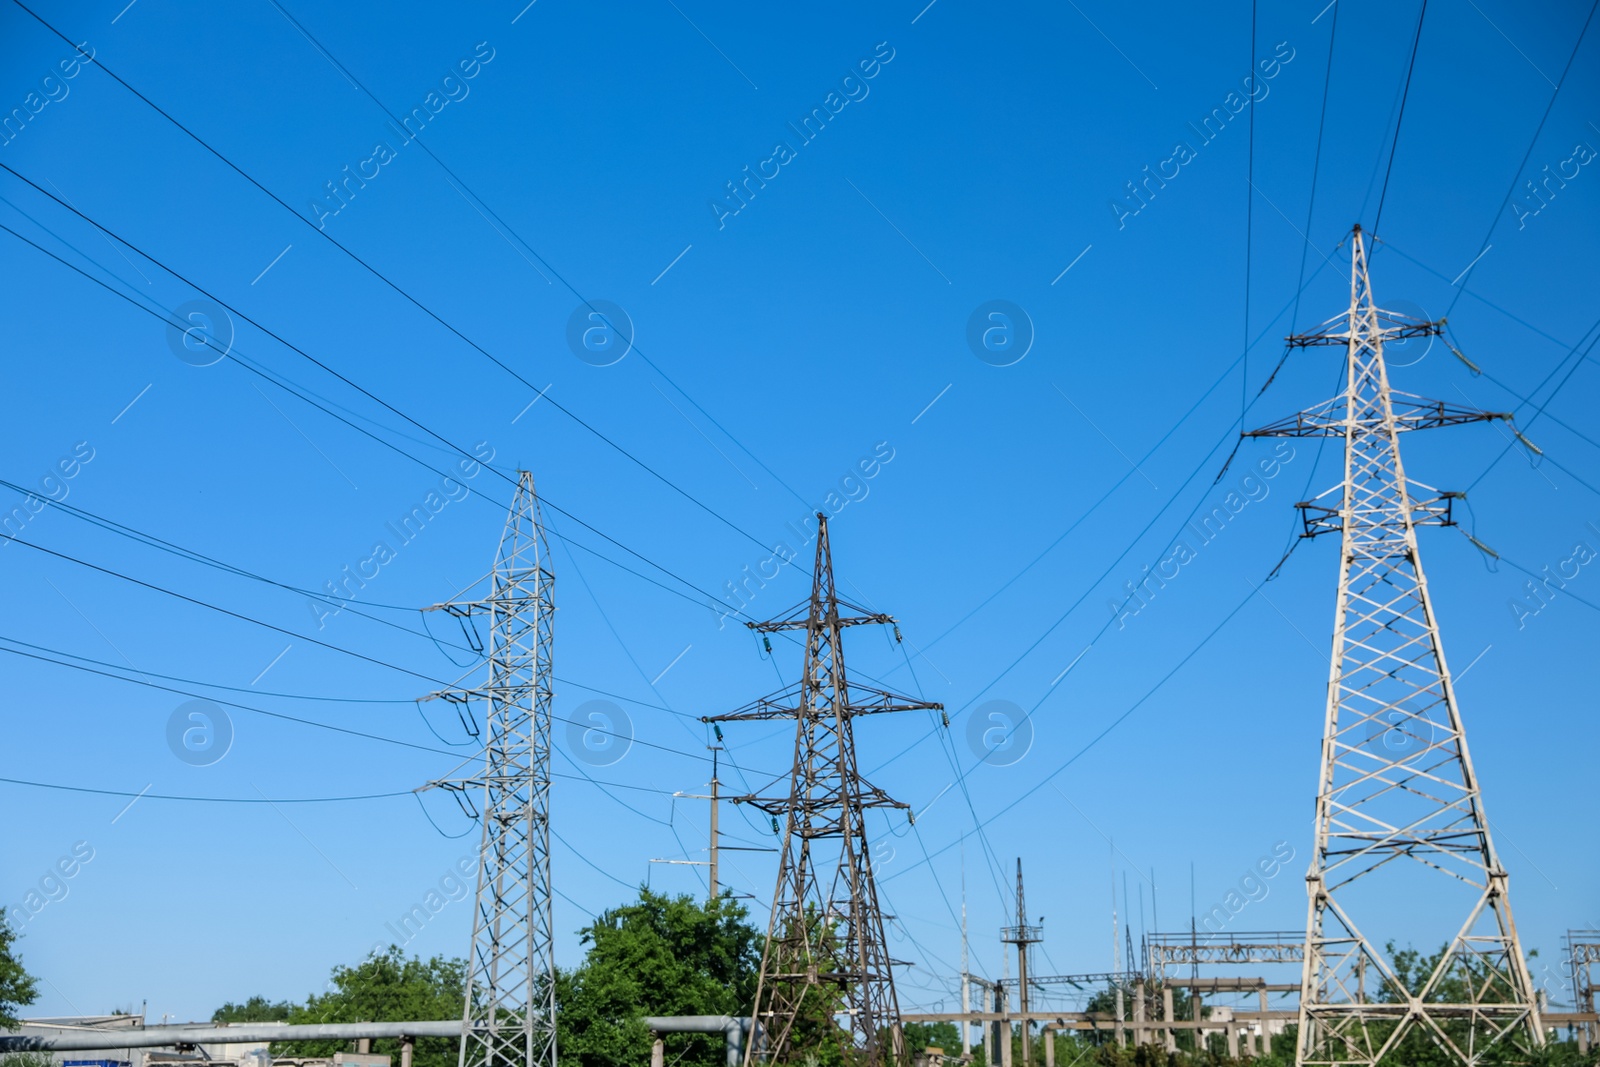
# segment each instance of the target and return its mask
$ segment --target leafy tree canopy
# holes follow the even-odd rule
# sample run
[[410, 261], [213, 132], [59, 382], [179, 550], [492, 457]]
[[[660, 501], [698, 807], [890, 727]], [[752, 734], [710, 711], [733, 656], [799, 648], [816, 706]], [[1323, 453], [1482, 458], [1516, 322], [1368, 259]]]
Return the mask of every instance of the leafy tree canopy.
[[[326, 992], [309, 996], [304, 1004], [289, 1004], [254, 995], [242, 1004], [227, 1003], [212, 1015], [215, 1022], [285, 1021], [293, 1024], [456, 1019], [463, 1015], [464, 965], [460, 959], [406, 957], [396, 945], [383, 953], [375, 953], [353, 967], [335, 967]], [[459, 1040], [452, 1038], [418, 1038], [414, 1048], [414, 1067], [455, 1067], [458, 1061]], [[324, 1057], [350, 1049], [347, 1041], [298, 1041], [273, 1044], [274, 1055]], [[374, 1039], [371, 1050], [399, 1062], [401, 1042], [397, 1039]]]
[[18, 1026], [17, 1011], [37, 1000], [37, 981], [26, 972], [15, 946], [19, 936], [11, 925], [4, 908], [0, 906], [0, 1030], [15, 1030]]
[[[650, 1042], [641, 1018], [656, 1015], [748, 1014], [753, 1001], [763, 935], [747, 921], [747, 909], [728, 895], [704, 904], [687, 895], [672, 897], [640, 888], [638, 901], [605, 912], [580, 933], [589, 953], [579, 969], [558, 975], [558, 1051], [563, 1067], [642, 1067], [648, 1063]], [[668, 1038], [678, 1067], [721, 1067], [723, 1050], [721, 1035], [687, 1035]]]
[[289, 1019], [295, 1007], [287, 1001], [272, 1002], [261, 996], [252, 996], [242, 1004], [226, 1003], [213, 1013], [211, 1021], [216, 1024], [285, 1021]]

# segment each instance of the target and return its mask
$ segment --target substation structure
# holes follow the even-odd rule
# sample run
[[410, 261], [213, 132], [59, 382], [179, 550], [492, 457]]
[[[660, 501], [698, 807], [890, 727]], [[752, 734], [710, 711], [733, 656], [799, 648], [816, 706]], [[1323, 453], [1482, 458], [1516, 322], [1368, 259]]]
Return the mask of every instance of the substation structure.
[[[1302, 979], [1272, 981], [1264, 975], [1201, 975], [1201, 968], [1267, 966], [1304, 973], [1305, 941], [1299, 931], [1244, 931], [1218, 934], [1190, 932], [1146, 934], [1142, 940], [1141, 970], [1028, 976], [1029, 991], [1039, 995], [1064, 985], [1083, 992], [1112, 991], [1114, 1006], [1110, 1012], [1032, 1010], [1019, 980], [993, 982], [968, 974], [965, 978], [985, 991], [985, 1007], [969, 1012], [906, 1013], [904, 1022], [952, 1022], [962, 1027], [964, 1057], [970, 1025], [981, 1027], [985, 1061], [995, 1067], [1013, 1067], [1012, 1035], [1014, 1027], [1023, 1049], [1030, 1049], [1035, 1032], [1043, 1043], [1045, 1067], [1055, 1067], [1054, 1031], [1098, 1035], [1121, 1046], [1156, 1046], [1167, 1052], [1177, 1051], [1179, 1034], [1194, 1033], [1197, 1046], [1218, 1038], [1231, 1058], [1271, 1054], [1274, 1040], [1299, 1019]], [[1600, 931], [1569, 931], [1565, 954], [1572, 969], [1573, 1012], [1541, 1011], [1542, 1025], [1550, 1036], [1566, 1032], [1584, 1053], [1600, 1042], [1600, 1018], [1595, 1011], [1596, 980], [1600, 975]], [[1256, 994], [1255, 1006], [1207, 1004], [1207, 996]], [[1010, 927], [1003, 929], [1001, 943], [1015, 946]], [[1042, 935], [1017, 948], [1020, 952], [1043, 941]], [[1178, 993], [1188, 995], [1180, 1009]]]

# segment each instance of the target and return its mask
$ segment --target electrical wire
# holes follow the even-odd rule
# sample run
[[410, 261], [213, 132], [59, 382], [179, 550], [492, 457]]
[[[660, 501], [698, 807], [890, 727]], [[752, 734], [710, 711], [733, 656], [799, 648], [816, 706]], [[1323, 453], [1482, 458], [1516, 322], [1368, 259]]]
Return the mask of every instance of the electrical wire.
[[[1200, 408], [1205, 401], [1228, 379], [1244, 358], [1242, 354], [1220, 372], [1213, 381], [1135, 464], [1055, 539], [1022, 568], [949, 627], [928, 643], [927, 648], [932, 649], [1024, 576], [1092, 515], [1124, 484], [1136, 475], [1139, 469], [1153, 457]], [[1296, 294], [1296, 299], [1312, 284], [1327, 266], [1325, 261], [1314, 270], [1311, 277], [1304, 280]], [[1254, 340], [1257, 344], [1290, 307], [1287, 302]], [[893, 674], [897, 666], [885, 673]], [[1224, 440], [1232, 433], [1231, 428]]]
[[1382, 214], [1403, 123], [1404, 114], [1417, 56], [1427, 7], [1427, 0], [1422, 0], [1405, 81], [1401, 97], [1398, 117], [1386, 167], [1375, 220], [1372, 231], [1375, 238], [1379, 234]]
[[1444, 313], [1446, 318], [1466, 289], [1472, 271], [1488, 249], [1490, 240], [1515, 191], [1517, 183], [1535, 147], [1590, 27], [1600, 6], [1600, 0], [1595, 0], [1579, 34], [1572, 50], [1521, 161], [1514, 172], [1506, 194], [1495, 213], [1477, 256], [1469, 265], [1460, 280], [1459, 290]]
[[[1076, 762], [1131, 716], [1174, 677], [1185, 666], [1257, 595], [1254, 588], [1166, 673], [1124, 711], [1043, 779], [985, 819], [980, 825], [980, 830], [996, 821], [1043, 788]], [[925, 862], [931, 865], [931, 860], [957, 846], [958, 842], [953, 842], [935, 850]], [[910, 867], [890, 874], [886, 880], [897, 878], [924, 864], [916, 863]]]
[[[1339, 5], [1335, 2], [1333, 13], [1318, 128], [1306, 222], [1304, 232], [1307, 236], [1311, 233], [1320, 171], [1320, 160], [1325, 128], [1332, 68], [1337, 36], [1337, 26], [1339, 15]], [[1307, 255], [1311, 247], [1309, 236], [1302, 245], [1294, 309], [1290, 318], [1290, 334], [1297, 333], [1300, 295], [1304, 290], [1304, 278]]]
[[[94, 65], [159, 114], [174, 126], [304, 224], [448, 331], [534, 393], [542, 393], [537, 386], [447, 321], [336, 239], [323, 228], [301, 214], [183, 124], [133, 87], [98, 59]], [[553, 398], [546, 397], [550, 405], [666, 486], [724, 525], [766, 550], [766, 546], [757, 538], [682, 488]], [[19, 0], [13, 2], [76, 51], [78, 45]]]
[[[989, 691], [1045, 641], [1094, 591], [1104, 580], [1137, 546], [1142, 539], [1180, 498], [1184, 492], [1210, 463], [1219, 449], [1234, 437], [1243, 424], [1235, 418], [1221, 437], [1204, 452], [1200, 461], [1155, 514], [1100, 574], [1084, 587], [1083, 591], [1053, 623], [994, 678], [951, 715], [953, 719], [972, 707], [983, 694]], [[874, 768], [874, 773], [908, 754], [934, 734], [930, 732], [921, 736]], [[1286, 303], [1256, 338], [1257, 343], [1289, 309], [1291, 302]], [[1203, 493], [1189, 513], [1191, 518], [1205, 498]], [[1247, 405], [1252, 408], [1260, 399], [1260, 394]], [[1100, 628], [1102, 634], [1114, 617]], [[1315, 272], [1307, 285], [1317, 278]]]
[[[207, 297], [317, 367], [433, 438], [470, 463], [481, 464], [480, 458], [439, 434], [283, 337], [213, 293], [9, 167], [0, 161], [0, 168], [37, 190], [103, 233], [132, 250], [154, 265]], [[235, 352], [236, 345], [221, 350], [207, 334], [204, 339], [209, 347], [265, 380], [445, 479], [453, 477], [388, 441], [353, 423], [254, 365]], [[606, 534], [556, 504], [544, 495], [540, 503], [565, 516], [644, 562], [716, 603], [716, 597]], [[137, 307], [173, 326], [177, 325], [170, 316], [155, 311], [9, 228], [0, 224], [2, 229]], [[499, 469], [482, 464], [514, 488], [518, 481]], [[747, 534], [747, 538], [761, 546], [760, 541]]]
[[[585, 306], [605, 319], [591, 301], [542, 255], [536, 250], [431, 149], [419, 136], [413, 141], [444, 173], [452, 184], [476, 207], [481, 209], [494, 224], [491, 228], [511, 236]], [[629, 338], [629, 351], [634, 353], [673, 389], [686, 399], [697, 411], [798, 501], [809, 508], [809, 503], [646, 355], [633, 339]], [[399, 128], [401, 120], [381, 102], [377, 96], [276, 0], [268, 1], [339, 73], [366, 96]], [[616, 326], [605, 320], [614, 331]]]
[[415, 790], [406, 790], [344, 796], [270, 799], [263, 797], [217, 797], [165, 794], [77, 786], [4, 777], [0, 777], [0, 783], [26, 787], [86, 794], [157, 800], [228, 804], [294, 804], [339, 803], [393, 798], [411, 795]]
[[[1249, 376], [1248, 353], [1251, 346], [1249, 332], [1253, 238], [1253, 206], [1255, 191], [1253, 179], [1256, 102], [1252, 94], [1248, 127], [1247, 175], [1246, 200], [1247, 204], [1242, 334], [1243, 345], [1241, 379], [1241, 422], [1248, 408], [1248, 390]], [[1257, 2], [1252, 0], [1250, 22], [1250, 47], [1247, 59], [1247, 68], [1254, 76], [1255, 66], [1257, 18]], [[1252, 75], [1250, 80], [1253, 85], [1258, 79]]]
[[[459, 756], [460, 752], [451, 752], [290, 715], [154, 682], [120, 673], [113, 665], [23, 641], [0, 634], [0, 641], [35, 650], [26, 652], [0, 645], [0, 653], [6, 653], [144, 687], [205, 700], [257, 714], [312, 727], [446, 756]], [[607, 735], [624, 741], [671, 754], [709, 762], [709, 757], [639, 739], [635, 736], [602, 729], [589, 723], [550, 713], [553, 721]], [[579, 768], [579, 777], [596, 785], [601, 784]], [[645, 788], [641, 787], [617, 786], [621, 788]], [[134, 668], [136, 674], [145, 674]], [[651, 789], [645, 791], [668, 792]]]

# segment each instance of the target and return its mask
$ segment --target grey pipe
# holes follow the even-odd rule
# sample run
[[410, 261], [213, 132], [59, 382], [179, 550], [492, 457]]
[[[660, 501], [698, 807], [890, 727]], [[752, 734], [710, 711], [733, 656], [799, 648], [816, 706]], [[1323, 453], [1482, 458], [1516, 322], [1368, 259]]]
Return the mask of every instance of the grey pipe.
[[748, 1019], [723, 1015], [719, 1016], [689, 1016], [645, 1017], [643, 1021], [646, 1027], [654, 1033], [720, 1033], [724, 1034], [726, 1067], [741, 1067], [744, 1049], [744, 1039], [751, 1023]]
[[54, 1034], [0, 1036], [0, 1053], [28, 1051], [71, 1051], [208, 1044], [228, 1044], [301, 1040], [343, 1040], [359, 1038], [460, 1037], [463, 1026], [461, 1020], [317, 1024], [208, 1026], [158, 1026], [122, 1029], [74, 1029]]

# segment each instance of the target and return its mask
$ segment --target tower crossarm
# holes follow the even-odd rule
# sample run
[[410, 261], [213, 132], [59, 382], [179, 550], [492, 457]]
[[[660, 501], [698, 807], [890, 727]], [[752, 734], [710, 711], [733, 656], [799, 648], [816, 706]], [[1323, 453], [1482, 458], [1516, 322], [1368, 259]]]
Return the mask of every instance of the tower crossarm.
[[[1419, 320], [1380, 308], [1374, 308], [1376, 326], [1385, 342], [1419, 337], [1442, 336], [1446, 319], [1433, 321]], [[1299, 348], [1328, 346], [1347, 347], [1352, 338], [1365, 339], [1366, 332], [1351, 332], [1348, 317], [1342, 313], [1323, 323], [1323, 330], [1288, 336], [1285, 340], [1288, 348]], [[1342, 329], [1331, 328], [1337, 325], [1346, 327]]]
[[[1406, 503], [1410, 511], [1412, 526], [1454, 526], [1453, 506], [1454, 500], [1465, 499], [1465, 494], [1457, 491], [1443, 491], [1408, 478]], [[1301, 537], [1312, 538], [1329, 533], [1342, 533], [1344, 529], [1343, 486], [1335, 486], [1309, 501], [1297, 502], [1294, 506], [1299, 510], [1302, 521]], [[1403, 554], [1406, 547], [1400, 543], [1393, 543], [1388, 547]]]
[[[848, 805], [858, 811], [873, 808], [909, 810], [909, 804], [894, 799], [881, 789], [862, 781], [860, 790], [850, 796]], [[776, 795], [747, 794], [725, 798], [736, 804], [746, 804], [775, 817], [785, 816], [793, 805], [794, 799], [790, 794]], [[840, 819], [844, 816], [830, 818], [813, 816], [810, 823], [795, 830], [796, 835], [806, 839], [842, 836], [849, 827]], [[827, 794], [819, 794], [817, 798], [823, 800], [831, 799]], [[832, 799], [843, 799], [836, 794]]]
[[[755, 621], [746, 623], [747, 627], [755, 632], [770, 633], [791, 630], [806, 630], [813, 625], [809, 617], [802, 617], [767, 621]], [[896, 621], [892, 616], [881, 614], [843, 615], [824, 620], [827, 625], [843, 628], [868, 624], [895, 625]]]
[[[1369, 414], [1350, 419], [1345, 397], [1338, 397], [1241, 435], [1247, 438], [1276, 437], [1339, 437], [1386, 432], [1387, 421]], [[1499, 421], [1512, 422], [1513, 413], [1485, 411], [1393, 391], [1392, 423], [1395, 433], [1480, 422]]]
[[[812, 715], [831, 718], [842, 712], [850, 717], [890, 712], [924, 710], [943, 711], [944, 704], [916, 700], [887, 691], [851, 682], [849, 686], [850, 703], [842, 708], [820, 706], [812, 709]], [[796, 685], [762, 698], [734, 711], [713, 716], [702, 716], [702, 722], [711, 723], [781, 719], [794, 720], [800, 713], [800, 700], [804, 686]]]

